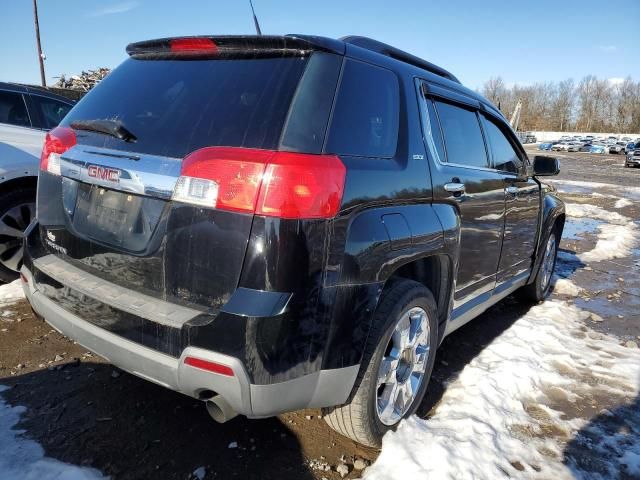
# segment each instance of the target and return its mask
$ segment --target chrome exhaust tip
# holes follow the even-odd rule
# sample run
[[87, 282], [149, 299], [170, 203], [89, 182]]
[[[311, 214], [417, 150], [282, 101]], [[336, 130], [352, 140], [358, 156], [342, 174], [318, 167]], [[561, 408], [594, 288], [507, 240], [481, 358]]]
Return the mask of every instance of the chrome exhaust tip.
[[216, 422], [220, 423], [224, 423], [230, 420], [238, 415], [228, 403], [221, 395], [215, 395], [210, 399], [206, 401], [206, 407], [209, 414]]

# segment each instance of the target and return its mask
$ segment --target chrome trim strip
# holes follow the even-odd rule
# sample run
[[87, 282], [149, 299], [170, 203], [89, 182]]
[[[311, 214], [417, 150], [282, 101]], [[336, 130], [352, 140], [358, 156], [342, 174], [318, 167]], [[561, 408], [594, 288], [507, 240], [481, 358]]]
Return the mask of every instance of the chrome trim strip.
[[34, 267], [65, 286], [77, 291], [91, 298], [123, 311], [172, 328], [180, 328], [188, 321], [201, 314], [200, 311], [167, 302], [120, 286], [94, 276], [51, 254], [33, 260]]
[[[181, 170], [182, 159], [160, 156], [82, 145], [77, 145], [61, 155], [61, 176], [82, 182], [97, 185], [105, 188], [165, 199], [170, 199]], [[89, 166], [117, 170], [119, 173], [116, 180], [89, 175]]]

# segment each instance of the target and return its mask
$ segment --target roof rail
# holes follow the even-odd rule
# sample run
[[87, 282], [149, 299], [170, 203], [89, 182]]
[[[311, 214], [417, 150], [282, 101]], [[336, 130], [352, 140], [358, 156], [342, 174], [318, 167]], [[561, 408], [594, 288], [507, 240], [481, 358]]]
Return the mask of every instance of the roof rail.
[[370, 38], [361, 36], [347, 36], [340, 39], [346, 43], [361, 47], [418, 67], [459, 84], [462, 84], [455, 76], [446, 70], [434, 64], [397, 48]]

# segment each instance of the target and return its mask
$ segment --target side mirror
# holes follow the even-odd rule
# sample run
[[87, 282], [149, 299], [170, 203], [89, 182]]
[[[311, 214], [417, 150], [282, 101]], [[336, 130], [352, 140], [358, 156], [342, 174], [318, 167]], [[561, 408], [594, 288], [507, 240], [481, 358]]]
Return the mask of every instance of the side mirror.
[[533, 176], [554, 176], [559, 174], [560, 170], [560, 163], [558, 158], [547, 156], [539, 156], [534, 156], [533, 163]]

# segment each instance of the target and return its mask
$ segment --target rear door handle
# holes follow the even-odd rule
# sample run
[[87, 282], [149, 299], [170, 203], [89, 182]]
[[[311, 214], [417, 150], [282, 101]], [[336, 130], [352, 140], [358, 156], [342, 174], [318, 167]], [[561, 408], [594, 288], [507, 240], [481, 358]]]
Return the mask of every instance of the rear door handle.
[[510, 194], [517, 195], [519, 191], [518, 187], [516, 186], [511, 185], [506, 187], [506, 192]]
[[444, 187], [445, 191], [453, 193], [464, 193], [465, 191], [465, 183], [452, 182], [444, 185]]

